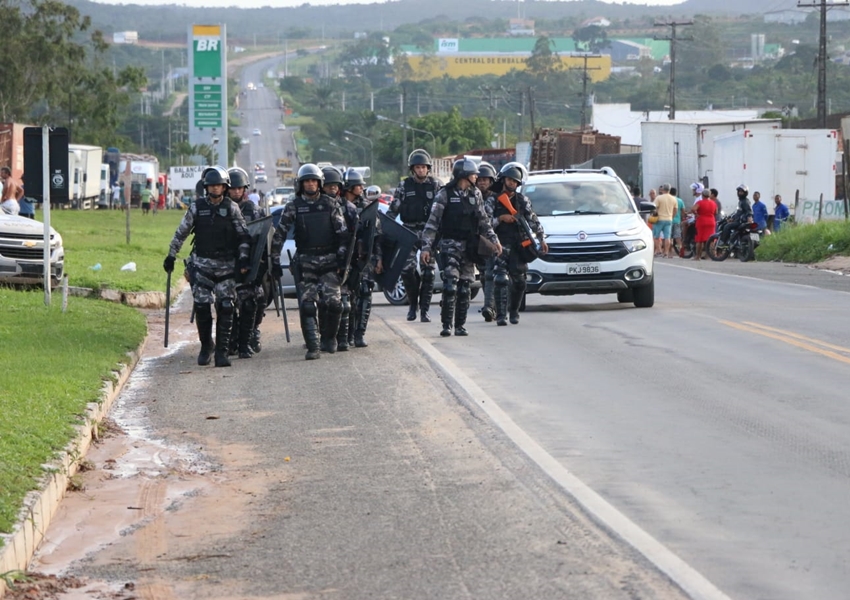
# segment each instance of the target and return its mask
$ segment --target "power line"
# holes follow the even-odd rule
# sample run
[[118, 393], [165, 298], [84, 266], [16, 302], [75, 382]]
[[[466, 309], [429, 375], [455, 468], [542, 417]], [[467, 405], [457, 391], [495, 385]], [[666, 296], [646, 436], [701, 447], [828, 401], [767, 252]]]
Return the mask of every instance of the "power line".
[[846, 1], [842, 2], [833, 2], [827, 3], [826, 0], [820, 0], [820, 2], [814, 2], [810, 4], [805, 4], [798, 2], [797, 6], [801, 8], [820, 8], [820, 22], [819, 43], [818, 66], [817, 112], [818, 124], [820, 128], [826, 128], [827, 107], [826, 94], [826, 66], [827, 58], [826, 17], [828, 8], [838, 6], [847, 6], [850, 4]]
[[655, 40], [671, 41], [670, 68], [669, 101], [669, 111], [668, 116], [669, 120], [675, 120], [675, 81], [676, 47], [677, 41], [692, 41], [693, 37], [683, 38], [677, 37], [677, 27], [692, 25], [694, 21], [683, 21], [679, 22], [674, 21], [667, 23], [653, 23], [657, 27], [671, 27], [671, 36], [665, 37], [654, 36]]

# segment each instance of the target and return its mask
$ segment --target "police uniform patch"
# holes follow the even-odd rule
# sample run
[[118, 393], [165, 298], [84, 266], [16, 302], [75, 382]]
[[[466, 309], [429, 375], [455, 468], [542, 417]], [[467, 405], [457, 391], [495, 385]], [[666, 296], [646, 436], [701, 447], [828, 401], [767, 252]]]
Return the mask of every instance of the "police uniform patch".
[[229, 212], [227, 208], [219, 208], [218, 211], [219, 215], [223, 217], [225, 217], [227, 216]]
[[426, 191], [426, 196], [429, 200], [433, 199], [434, 195], [433, 191], [428, 191], [427, 193]]
[[476, 203], [476, 200], [474, 196], [469, 198], [469, 202], [472, 206], [473, 205]]

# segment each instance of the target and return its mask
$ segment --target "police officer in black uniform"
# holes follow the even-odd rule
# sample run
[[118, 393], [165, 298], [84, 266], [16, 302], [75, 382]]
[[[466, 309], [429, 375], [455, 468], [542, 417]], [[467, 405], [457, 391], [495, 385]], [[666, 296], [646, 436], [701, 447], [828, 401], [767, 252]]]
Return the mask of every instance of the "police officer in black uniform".
[[430, 322], [429, 310], [434, 287], [436, 263], [433, 256], [428, 263], [423, 263], [421, 267], [421, 279], [417, 267], [417, 251], [422, 244], [421, 237], [436, 195], [442, 187], [440, 180], [431, 175], [432, 161], [428, 153], [422, 149], [416, 149], [409, 155], [408, 162], [411, 175], [402, 181], [394, 193], [394, 197], [387, 212], [387, 216], [392, 219], [400, 216], [403, 224], [420, 235], [420, 243], [412, 251], [400, 275], [408, 297], [409, 308], [407, 321], [415, 321], [418, 307], [421, 322]]

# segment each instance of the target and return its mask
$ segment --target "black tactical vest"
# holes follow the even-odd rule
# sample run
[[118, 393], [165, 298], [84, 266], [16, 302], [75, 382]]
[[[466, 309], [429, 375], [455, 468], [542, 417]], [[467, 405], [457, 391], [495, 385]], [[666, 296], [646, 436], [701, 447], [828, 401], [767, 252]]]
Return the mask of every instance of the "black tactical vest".
[[263, 217], [262, 212], [251, 200], [245, 199], [238, 205], [247, 224]]
[[404, 196], [401, 200], [399, 210], [399, 215], [402, 221], [406, 225], [423, 225], [428, 219], [433, 201], [437, 191], [437, 186], [433, 178], [429, 177], [423, 182], [419, 182], [413, 177], [408, 177], [404, 182]]
[[464, 241], [468, 240], [478, 229], [476, 210], [477, 200], [472, 187], [465, 192], [452, 185], [452, 186], [445, 188], [447, 201], [442, 217], [440, 230], [443, 238]]
[[[494, 231], [503, 245], [513, 244], [519, 237], [519, 226], [517, 222], [509, 223], [499, 222]], [[502, 215], [511, 214], [509, 210], [498, 200], [498, 195], [492, 199], [494, 208], [493, 213], [494, 219], [498, 219]], [[521, 196], [517, 193], [510, 201], [513, 208], [519, 212], [520, 200]]]
[[332, 205], [335, 201], [328, 196], [321, 194], [317, 201], [309, 202], [299, 195], [293, 201], [296, 211], [295, 238], [297, 248], [299, 253], [316, 255], [321, 254], [333, 254], [337, 251], [336, 236], [332, 219]]
[[196, 201], [197, 213], [194, 225], [194, 253], [200, 257], [221, 260], [234, 260], [238, 253], [238, 236], [230, 215], [232, 201], [228, 198], [224, 198], [218, 205], [214, 205], [205, 197]]

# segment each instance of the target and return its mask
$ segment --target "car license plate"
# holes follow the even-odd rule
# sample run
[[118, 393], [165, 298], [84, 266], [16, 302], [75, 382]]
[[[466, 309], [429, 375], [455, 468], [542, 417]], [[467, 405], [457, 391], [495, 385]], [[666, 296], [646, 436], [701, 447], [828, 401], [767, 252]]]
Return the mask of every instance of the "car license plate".
[[758, 242], [760, 239], [760, 235], [757, 233], [750, 233], [750, 239], [755, 242]]
[[567, 275], [574, 275], [597, 274], [600, 272], [600, 267], [599, 263], [576, 263], [567, 265]]

